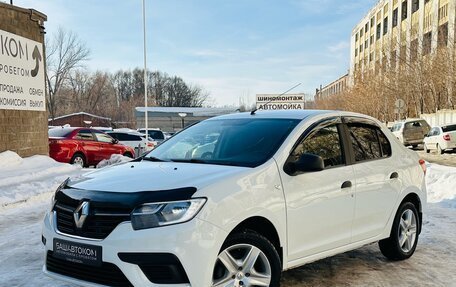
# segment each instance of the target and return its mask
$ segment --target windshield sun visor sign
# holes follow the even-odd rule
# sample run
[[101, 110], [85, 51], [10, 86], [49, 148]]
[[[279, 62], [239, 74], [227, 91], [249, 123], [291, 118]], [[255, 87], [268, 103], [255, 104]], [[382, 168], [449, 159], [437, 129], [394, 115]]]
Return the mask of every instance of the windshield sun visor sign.
[[45, 81], [44, 60], [43, 47], [42, 43], [25, 38], [2, 30], [0, 30], [0, 109], [45, 111]]

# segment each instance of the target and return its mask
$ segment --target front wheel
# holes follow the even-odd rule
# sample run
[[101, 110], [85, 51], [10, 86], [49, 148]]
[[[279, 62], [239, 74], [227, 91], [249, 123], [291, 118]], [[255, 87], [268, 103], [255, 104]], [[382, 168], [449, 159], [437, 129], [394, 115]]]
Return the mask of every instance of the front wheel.
[[281, 265], [279, 256], [273, 244], [265, 237], [253, 231], [246, 231], [230, 235], [224, 244], [218, 257], [213, 272], [212, 287], [220, 287], [224, 286], [243, 287], [263, 286], [280, 287]]
[[400, 207], [395, 217], [392, 228], [391, 233], [389, 238], [379, 241], [379, 246], [381, 251], [384, 256], [391, 260], [404, 260], [410, 258], [415, 251], [418, 241], [420, 224], [419, 219], [418, 212], [414, 204], [410, 202], [404, 202]]

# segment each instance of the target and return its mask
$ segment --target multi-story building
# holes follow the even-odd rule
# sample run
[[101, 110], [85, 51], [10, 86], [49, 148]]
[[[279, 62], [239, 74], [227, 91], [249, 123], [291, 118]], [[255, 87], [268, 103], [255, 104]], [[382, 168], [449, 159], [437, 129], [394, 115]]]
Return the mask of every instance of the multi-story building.
[[325, 98], [334, 95], [340, 94], [347, 89], [348, 83], [348, 74], [345, 74], [345, 75], [325, 86], [324, 87], [320, 86], [319, 90], [317, 87], [315, 98], [316, 100]]
[[352, 31], [351, 40], [350, 83], [353, 83], [355, 73], [370, 70], [377, 70], [381, 67], [396, 67], [400, 61], [409, 62], [437, 51], [439, 46], [446, 46], [454, 49], [455, 38], [456, 0], [380, 0], [356, 26]]

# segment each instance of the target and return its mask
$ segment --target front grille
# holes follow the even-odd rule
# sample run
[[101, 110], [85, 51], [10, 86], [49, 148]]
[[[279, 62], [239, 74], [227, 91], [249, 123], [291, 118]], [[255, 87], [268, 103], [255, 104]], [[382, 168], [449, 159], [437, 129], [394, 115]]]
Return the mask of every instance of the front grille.
[[81, 280], [113, 287], [133, 287], [133, 286], [118, 267], [114, 264], [103, 262], [101, 267], [90, 266], [58, 259], [54, 257], [52, 252], [48, 250], [46, 261], [46, 267], [48, 271]]
[[94, 208], [87, 217], [82, 228], [77, 228], [74, 219], [74, 212], [77, 208], [77, 206], [64, 205], [60, 203], [56, 203], [54, 209], [56, 213], [56, 224], [59, 231], [65, 234], [73, 235], [87, 238], [100, 239], [104, 239], [114, 230], [116, 226], [122, 222], [129, 221], [130, 219], [130, 210], [122, 210], [116, 209], [116, 211], [99, 208]]

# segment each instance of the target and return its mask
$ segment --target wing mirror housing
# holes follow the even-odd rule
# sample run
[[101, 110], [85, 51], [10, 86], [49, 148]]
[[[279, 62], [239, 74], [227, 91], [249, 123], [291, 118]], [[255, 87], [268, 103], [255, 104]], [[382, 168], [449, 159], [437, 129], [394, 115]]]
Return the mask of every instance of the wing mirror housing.
[[118, 140], [113, 138], [112, 140], [112, 144], [118, 144], [119, 141]]
[[296, 175], [302, 173], [312, 172], [316, 172], [324, 170], [324, 162], [323, 158], [317, 155], [312, 154], [308, 153], [303, 153], [297, 161], [293, 162], [288, 162], [285, 166], [285, 171], [288, 174], [292, 175]]

